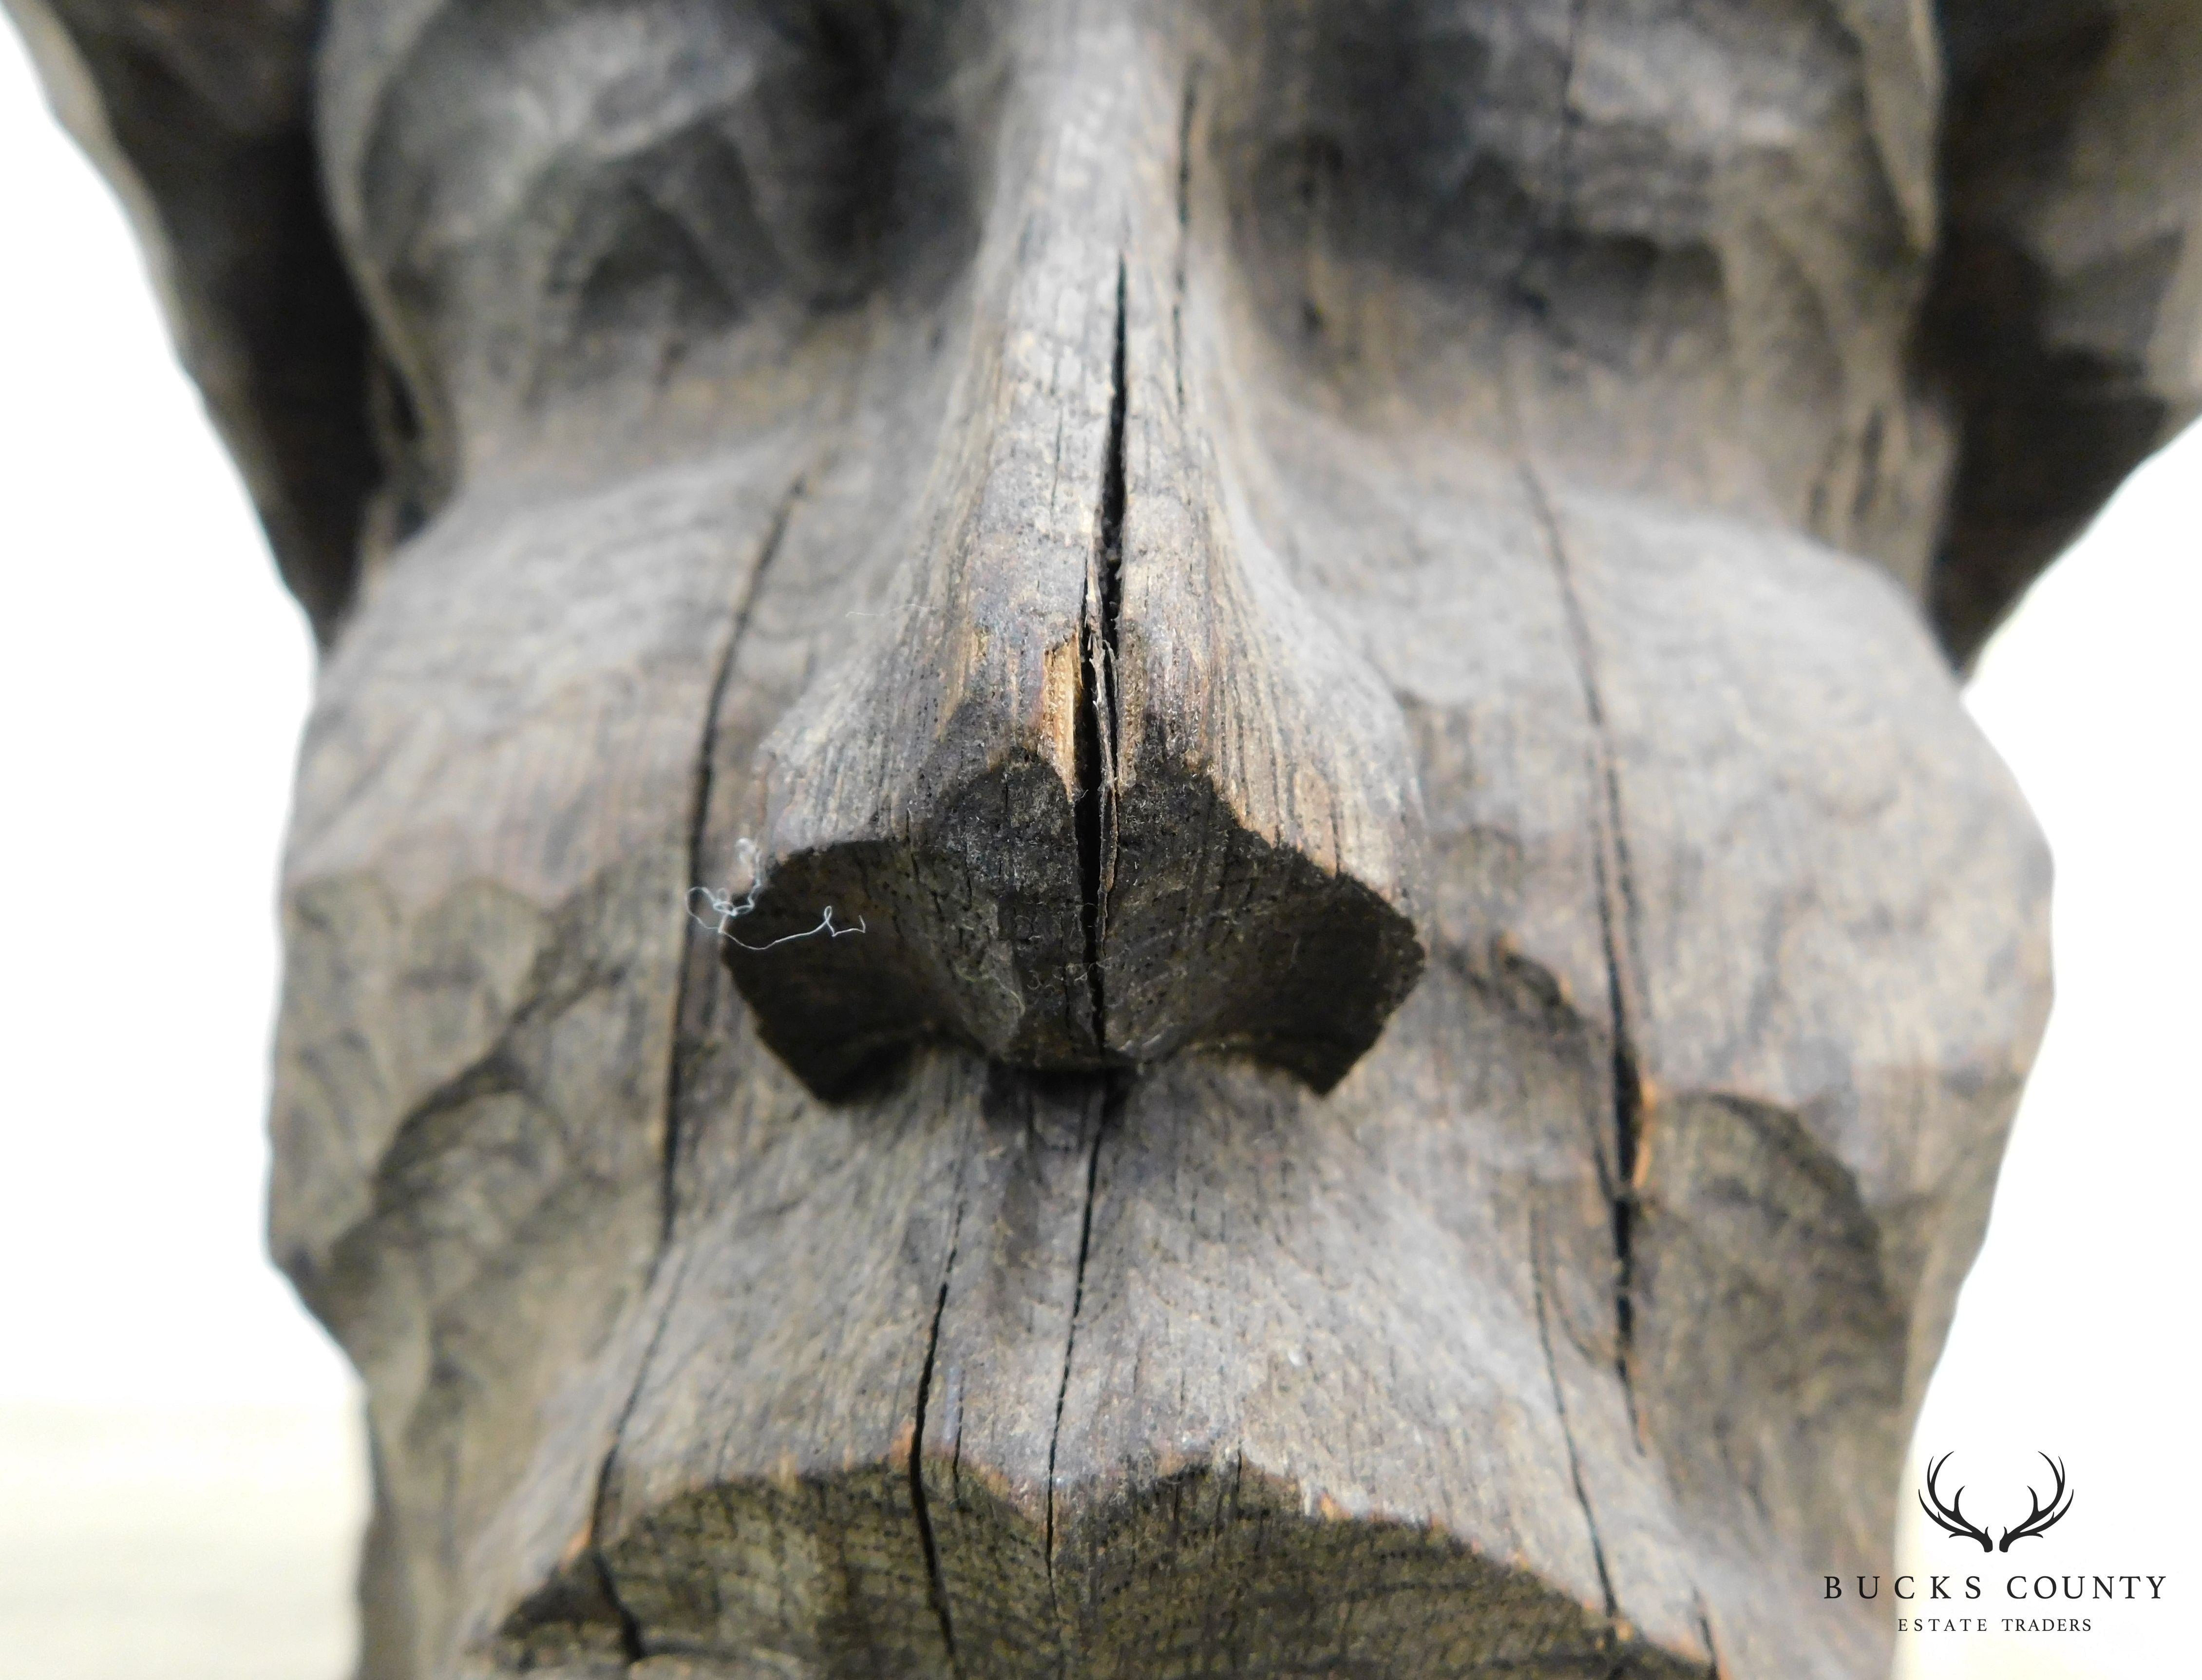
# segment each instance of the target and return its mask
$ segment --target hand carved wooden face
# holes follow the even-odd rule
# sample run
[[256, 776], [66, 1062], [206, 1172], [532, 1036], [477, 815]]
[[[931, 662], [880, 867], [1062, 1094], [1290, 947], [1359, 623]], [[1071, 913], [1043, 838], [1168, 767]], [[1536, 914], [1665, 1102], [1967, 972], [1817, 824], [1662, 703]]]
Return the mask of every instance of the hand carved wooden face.
[[1953, 423], [1911, 359], [1934, 226], [1933, 48], [1900, 4], [1555, 0], [337, 0], [319, 50], [318, 146], [341, 244], [390, 369], [376, 553], [324, 671], [289, 856], [274, 1218], [277, 1252], [368, 1377], [378, 1473], [368, 1672], [796, 1676], [1653, 1674], [1866, 1675], [1885, 1660], [1886, 1623], [1821, 1601], [1820, 1577], [1885, 1567], [1896, 1466], [1966, 1264], [2046, 998], [2043, 851], [1913, 606], [1950, 496]]

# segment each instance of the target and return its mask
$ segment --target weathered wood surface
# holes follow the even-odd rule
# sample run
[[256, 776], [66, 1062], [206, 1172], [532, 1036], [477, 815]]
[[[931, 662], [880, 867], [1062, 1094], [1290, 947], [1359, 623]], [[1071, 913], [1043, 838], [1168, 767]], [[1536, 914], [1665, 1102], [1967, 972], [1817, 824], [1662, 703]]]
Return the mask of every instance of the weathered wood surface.
[[[725, 5], [338, 0], [306, 50], [304, 9], [212, 14], [156, 3], [13, 0], [95, 153], [132, 181], [192, 341], [280, 361], [280, 308], [213, 283], [249, 256], [258, 186], [189, 202], [148, 148], [222, 132], [224, 77], [262, 79], [267, 132], [312, 154], [381, 373], [325, 381], [311, 421], [202, 377], [244, 455], [376, 420], [382, 471], [356, 553], [286, 539], [286, 497], [347, 529], [362, 504], [285, 466], [254, 480], [296, 584], [331, 634], [288, 859], [273, 1223], [276, 1253], [368, 1377], [378, 1474], [362, 1675], [782, 1676], [1877, 1672], [1887, 1624], [1818, 1596], [1820, 1575], [1884, 1569], [1904, 1441], [1972, 1252], [2046, 996], [2046, 860], [2008, 779], [1963, 716], [1949, 667], [2202, 382], [2196, 15], [2176, 4], [2038, 6], [1728, 3]], [[151, 64], [203, 92], [145, 128], [112, 115]], [[322, 227], [316, 205], [273, 214], [267, 240]]]

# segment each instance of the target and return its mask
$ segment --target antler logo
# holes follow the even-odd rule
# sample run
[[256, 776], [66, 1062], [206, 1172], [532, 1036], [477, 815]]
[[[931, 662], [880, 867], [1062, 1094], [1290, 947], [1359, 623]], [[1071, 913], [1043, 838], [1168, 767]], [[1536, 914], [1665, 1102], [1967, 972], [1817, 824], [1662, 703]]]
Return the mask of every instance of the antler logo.
[[1962, 1512], [1963, 1485], [1944, 1503], [1935, 1485], [1940, 1473], [1952, 1455], [1947, 1452], [1928, 1464], [1923, 1492], [1918, 1496], [1921, 1507], [1929, 1518], [1951, 1536], [1976, 1541], [1984, 1552], [1999, 1550], [2007, 1553], [2017, 1540], [2040, 1536], [2069, 1513], [2072, 1501], [2062, 1462], [2044, 1453], [2040, 1454], [2052, 1471], [2054, 1485], [2051, 1499], [2046, 1507], [2033, 1486], [2028, 1486], [2032, 1506], [2028, 1517], [2019, 1524], [2005, 1529], [1999, 1543], [1993, 1542], [1988, 1532], [1970, 1521]]

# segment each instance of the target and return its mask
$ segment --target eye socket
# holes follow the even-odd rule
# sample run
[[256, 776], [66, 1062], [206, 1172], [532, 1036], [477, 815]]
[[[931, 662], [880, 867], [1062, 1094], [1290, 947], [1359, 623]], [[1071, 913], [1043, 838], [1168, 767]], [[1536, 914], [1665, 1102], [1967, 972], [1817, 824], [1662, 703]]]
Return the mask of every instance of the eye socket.
[[615, 367], [629, 346], [647, 337], [669, 347], [733, 330], [786, 284], [786, 267], [757, 214], [746, 170], [735, 147], [714, 125], [698, 123], [609, 169], [591, 170], [586, 196], [550, 261], [545, 283], [545, 305], [564, 320], [548, 342], [583, 373], [600, 374]]
[[481, 401], [530, 407], [575, 384], [633, 377], [656, 379], [709, 345], [742, 340], [741, 360], [771, 355], [811, 318], [888, 291], [928, 290], [957, 268], [976, 240], [969, 178], [990, 111], [981, 79], [960, 74], [989, 44], [985, 0], [919, 6], [905, 0], [650, 0], [550, 9], [533, 0], [453, 0], [423, 33], [386, 85], [362, 160], [367, 260], [398, 361], [433, 393], [423, 409], [462, 417]]
[[[1340, 366], [1359, 354], [1356, 320], [1381, 323], [1374, 336], [1398, 340], [1402, 291], [1455, 341], [1472, 318], [1516, 323], [1599, 365], [1641, 369], [1693, 336], [1711, 344], [1738, 285], [1736, 247], [1758, 226], [1776, 246], [1816, 254], [1839, 236], [1869, 265], [1894, 226], [1868, 130], [1857, 50], [1837, 18], [1786, 0], [1699, 0], [1687, 7], [1493, 7], [1483, 0], [1354, 0], [1265, 8], [1264, 0], [1211, 0], [1239, 22], [1253, 50], [1221, 66], [1211, 130], [1250, 286], [1274, 334]], [[1831, 309], [1866, 281], [1814, 255]]]
[[1486, 10], [1422, 0], [1393, 5], [1346, 3], [1297, 9], [1284, 27], [1277, 12], [1249, 12], [1245, 21], [1260, 50], [1222, 68], [1212, 132], [1245, 254], [1242, 268], [1275, 331], [1325, 358], [1350, 355], [1361, 288], [1383, 276], [1413, 278], [1456, 295], [1500, 286], [1522, 264], [1531, 238], [1538, 168], [1557, 132], [1564, 63], [1530, 32]]
[[1286, 238], [1307, 233], [1325, 219], [1336, 232], [1385, 240], [1387, 256], [1409, 256], [1444, 222], [1447, 205], [1475, 179], [1502, 173], [1521, 184], [1535, 173], [1548, 140], [1557, 136], [1564, 65], [1524, 30], [1502, 28], [1504, 20], [1426, 3], [1396, 6], [1346, 3], [1309, 8], [1292, 25], [1257, 30], [1256, 60], [1225, 68], [1218, 132], [1237, 160], [1255, 212]]

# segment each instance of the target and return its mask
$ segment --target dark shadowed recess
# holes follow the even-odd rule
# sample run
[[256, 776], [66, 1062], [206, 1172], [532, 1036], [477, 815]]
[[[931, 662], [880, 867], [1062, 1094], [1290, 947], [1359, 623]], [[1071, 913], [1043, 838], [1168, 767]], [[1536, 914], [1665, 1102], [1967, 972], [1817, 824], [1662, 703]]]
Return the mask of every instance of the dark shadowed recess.
[[[108, 172], [140, 185], [141, 235], [166, 258], [174, 326], [219, 428], [247, 479], [283, 574], [325, 642], [333, 634], [353, 590], [367, 523], [415, 518], [374, 504], [403, 500], [404, 393], [392, 391], [333, 243], [315, 167], [309, 112], [309, 63], [321, 8], [310, 0], [4, 0], [24, 29], [73, 129]], [[1940, 6], [1948, 85], [1941, 167], [1943, 226], [1935, 283], [1920, 320], [1921, 367], [1951, 393], [1961, 419], [1961, 461], [1925, 607], [1952, 660], [1965, 665], [2022, 592], [2143, 456], [2187, 417], [2179, 398], [2152, 388], [2140, 343], [2113, 344], [2061, 327], [2106, 288], [2140, 305], [2127, 318], [2152, 322], [2178, 248], [2175, 234], [2081, 277], [2050, 274], [2029, 242], [2026, 212], [2058, 179], [2092, 75], [2135, 14], [2104, 0], [1946, 0]]]
[[309, 62], [316, 7], [297, 0], [8, 0], [66, 123], [111, 180], [135, 179], [139, 238], [165, 261], [169, 320], [183, 358], [251, 493], [286, 582], [326, 643], [352, 592], [362, 514], [382, 475], [373, 437], [368, 331], [338, 255], [322, 203], [309, 117]]
[[2089, 293], [2115, 295], [2127, 320], [2153, 325], [2181, 250], [2180, 235], [2171, 232], [2085, 276], [2054, 276], [2030, 246], [2024, 216], [2065, 171], [2076, 115], [2121, 26], [2111, 0], [1944, 0], [1940, 7], [1947, 83], [1941, 161], [1944, 216], [1935, 281], [1921, 323], [1924, 361], [1955, 397], [1961, 422], [1959, 465], [1942, 541], [1930, 573], [1928, 609], [1945, 648], [1960, 667], [1969, 663], [2024, 589], [2073, 538], [2137, 462], [2187, 418], [2146, 377], [2145, 339], [2117, 347], [2059, 332], [2059, 318], [2087, 307]]

